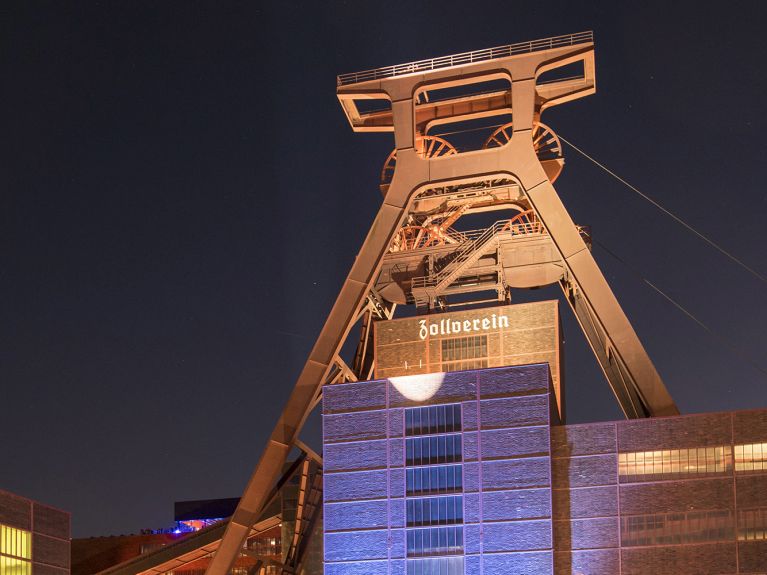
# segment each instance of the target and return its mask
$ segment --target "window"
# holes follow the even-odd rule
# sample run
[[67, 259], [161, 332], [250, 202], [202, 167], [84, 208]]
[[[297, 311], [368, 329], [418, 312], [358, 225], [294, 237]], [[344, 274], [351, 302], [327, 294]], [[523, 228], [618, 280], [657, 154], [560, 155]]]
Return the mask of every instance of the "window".
[[408, 559], [407, 564], [407, 575], [464, 575], [464, 558], [460, 556], [454, 557], [444, 557], [420, 559]]
[[407, 527], [417, 526], [444, 525], [463, 523], [463, 499], [461, 495], [455, 496], [407, 499]]
[[442, 371], [455, 371], [473, 369], [479, 369], [488, 367], [488, 339], [486, 335], [474, 336], [441, 340], [441, 349]]
[[475, 336], [441, 340], [441, 356], [443, 362], [455, 361], [460, 360], [482, 358], [488, 356], [487, 343], [487, 335]]
[[31, 533], [27, 531], [3, 525], [0, 525], [0, 554], [12, 556], [24, 559], [31, 559]]
[[460, 434], [447, 435], [409, 438], [406, 439], [406, 465], [410, 466], [415, 465], [427, 465], [460, 462], [462, 458], [461, 442], [462, 438]]
[[407, 493], [408, 496], [460, 492], [462, 491], [462, 468], [460, 464], [458, 465], [450, 465], [410, 468], [406, 469]]
[[757, 443], [753, 444], [735, 445], [735, 471], [767, 471], [767, 443]]
[[0, 524], [0, 574], [5, 575], [31, 575], [32, 571], [31, 562], [31, 532], [11, 527]]
[[436, 527], [421, 529], [412, 529], [407, 531], [407, 557], [449, 555], [457, 554], [463, 552], [463, 526], [453, 526], [451, 527]]
[[734, 539], [733, 513], [729, 510], [709, 510], [672, 513], [662, 513], [621, 517], [621, 545], [628, 546], [665, 545], [730, 540]]
[[730, 446], [717, 446], [683, 449], [623, 453], [619, 453], [619, 475], [633, 477], [638, 481], [644, 476], [653, 476], [646, 479], [656, 479], [661, 476], [683, 474], [692, 475], [728, 472], [732, 469], [732, 452]]
[[5, 575], [32, 575], [31, 561], [5, 556], [0, 555], [0, 574]]
[[410, 436], [417, 435], [426, 435], [431, 434], [456, 432], [461, 430], [461, 408], [460, 404], [453, 404], [411, 408], [405, 409], [405, 415], [406, 435]]
[[281, 538], [277, 537], [254, 537], [247, 542], [247, 548], [253, 551], [258, 555], [279, 555], [281, 552]]
[[767, 508], [757, 508], [753, 509], [744, 509], [738, 510], [738, 539], [742, 541], [745, 540], [767, 540]]
[[[423, 557], [416, 561], [408, 560], [406, 572], [410, 575], [463, 575], [463, 557], [441, 557], [463, 553], [463, 526], [462, 466], [461, 404], [451, 404], [410, 408], [405, 409], [406, 442], [406, 495], [407, 557]], [[438, 495], [431, 497], [411, 497], [414, 495]]]

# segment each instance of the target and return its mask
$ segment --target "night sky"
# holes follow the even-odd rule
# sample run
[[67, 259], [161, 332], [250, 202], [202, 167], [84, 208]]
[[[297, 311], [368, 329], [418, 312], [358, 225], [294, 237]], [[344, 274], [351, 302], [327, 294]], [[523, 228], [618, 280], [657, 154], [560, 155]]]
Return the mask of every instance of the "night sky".
[[[171, 524], [174, 500], [239, 496], [382, 200], [377, 188], [381, 165], [394, 143], [390, 134], [353, 134], [335, 98], [335, 74], [591, 29], [596, 39], [597, 95], [545, 112], [543, 121], [766, 276], [767, 204], [764, 177], [767, 132], [764, 17], [758, 3], [633, 3], [507, 2], [268, 3], [136, 2], [4, 2], [0, 10], [2, 157], [0, 172], [0, 487], [72, 511], [74, 536], [127, 533]], [[566, 168], [556, 187], [576, 222], [591, 225], [594, 237], [632, 266], [626, 267], [597, 245], [593, 253], [683, 413], [767, 407], [766, 287], [566, 146]], [[618, 408], [568, 309], [564, 306], [569, 423], [620, 418]], [[714, 338], [640, 281], [638, 273], [665, 291], [718, 334]], [[516, 301], [557, 296], [555, 288], [513, 294]], [[316, 417], [306, 431], [309, 444], [320, 443]]]

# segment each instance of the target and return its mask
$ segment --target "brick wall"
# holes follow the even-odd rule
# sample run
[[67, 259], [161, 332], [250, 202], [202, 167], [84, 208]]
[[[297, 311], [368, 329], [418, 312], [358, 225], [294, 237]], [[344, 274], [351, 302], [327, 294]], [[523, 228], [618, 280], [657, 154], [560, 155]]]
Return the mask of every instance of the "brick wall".
[[70, 571], [70, 514], [11, 493], [0, 490], [0, 524], [32, 532], [32, 555], [33, 573], [44, 575], [68, 575]]
[[[465, 572], [576, 575], [726, 575], [767, 573], [767, 538], [757, 530], [746, 537], [739, 530], [743, 511], [767, 509], [767, 470], [736, 470], [732, 462], [737, 445], [767, 442], [767, 410], [721, 413], [567, 426], [552, 425], [550, 393], [547, 364], [446, 373], [443, 381], [432, 380], [428, 398], [408, 399], [408, 385], [419, 380], [404, 378], [330, 386], [324, 396], [326, 572], [332, 575], [390, 573], [405, 573], [403, 409], [411, 406], [450, 403], [462, 404], [464, 534]], [[620, 454], [695, 450], [716, 448], [721, 457], [729, 457], [727, 466], [643, 475], [620, 475]], [[652, 536], [642, 538], [643, 528]]]
[[552, 545], [550, 435], [551, 386], [548, 364], [448, 373], [430, 391], [430, 397], [417, 401], [409, 397], [407, 386], [417, 380], [364, 382], [326, 387], [323, 399], [325, 483], [324, 497], [325, 573], [331, 575], [405, 573], [406, 565], [404, 426], [404, 407], [460, 403], [462, 407], [463, 499], [465, 572], [504, 573], [517, 572], [529, 575], [548, 575], [552, 573]]
[[[674, 450], [721, 446], [732, 453], [736, 444], [767, 442], [767, 409], [741, 412], [705, 414], [677, 417], [557, 427], [552, 428], [555, 572], [559, 575], [682, 575], [686, 574], [725, 575], [740, 573], [767, 573], [767, 540], [738, 541], [738, 514], [741, 509], [767, 508], [767, 471], [737, 472], [732, 465], [722, 471], [694, 473], [665, 473], [643, 476], [618, 476], [617, 453]], [[701, 542], [622, 544], [620, 521], [646, 521], [648, 517], [658, 517], [699, 534]], [[706, 530], [697, 524], [708, 511], [720, 515], [721, 526]], [[681, 541], [682, 532], [666, 536]], [[687, 525], [681, 517], [692, 517]]]

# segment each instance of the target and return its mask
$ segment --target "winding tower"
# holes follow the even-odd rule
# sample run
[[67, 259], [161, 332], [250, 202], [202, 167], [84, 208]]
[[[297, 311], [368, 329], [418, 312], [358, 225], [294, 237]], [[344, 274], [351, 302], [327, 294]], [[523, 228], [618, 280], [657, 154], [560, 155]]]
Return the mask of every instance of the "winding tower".
[[[624, 414], [630, 419], [678, 414], [677, 408], [591, 254], [588, 229], [575, 225], [553, 186], [564, 165], [562, 147], [554, 131], [541, 121], [544, 110], [593, 94], [596, 90], [593, 34], [586, 32], [342, 75], [337, 80], [337, 96], [354, 132], [393, 132], [395, 148], [385, 161], [381, 176], [382, 204], [269, 440], [207, 571], [208, 575], [225, 575], [287, 476], [302, 468], [297, 524], [282, 572], [298, 574], [317, 513], [316, 494], [321, 488], [321, 458], [299, 439], [301, 427], [320, 402], [325, 385], [373, 378], [373, 323], [393, 318], [399, 306], [412, 306], [432, 314], [455, 308], [510, 301], [512, 290], [559, 283]], [[483, 134], [474, 149], [464, 149], [450, 135]], [[352, 357], [341, 357], [349, 336], [359, 341]], [[287, 455], [296, 447], [302, 454], [296, 463], [286, 468]], [[462, 223], [483, 220], [489, 224], [473, 230]]]

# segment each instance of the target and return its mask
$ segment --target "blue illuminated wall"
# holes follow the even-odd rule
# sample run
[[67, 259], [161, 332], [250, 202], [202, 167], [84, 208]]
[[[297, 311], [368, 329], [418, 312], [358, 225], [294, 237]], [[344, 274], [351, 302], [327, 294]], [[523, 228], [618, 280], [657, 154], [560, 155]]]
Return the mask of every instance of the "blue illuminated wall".
[[416, 377], [328, 386], [323, 390], [325, 575], [453, 575], [457, 573], [548, 575], [553, 574], [550, 412], [550, 378], [548, 364], [446, 373], [443, 381], [423, 386]]

